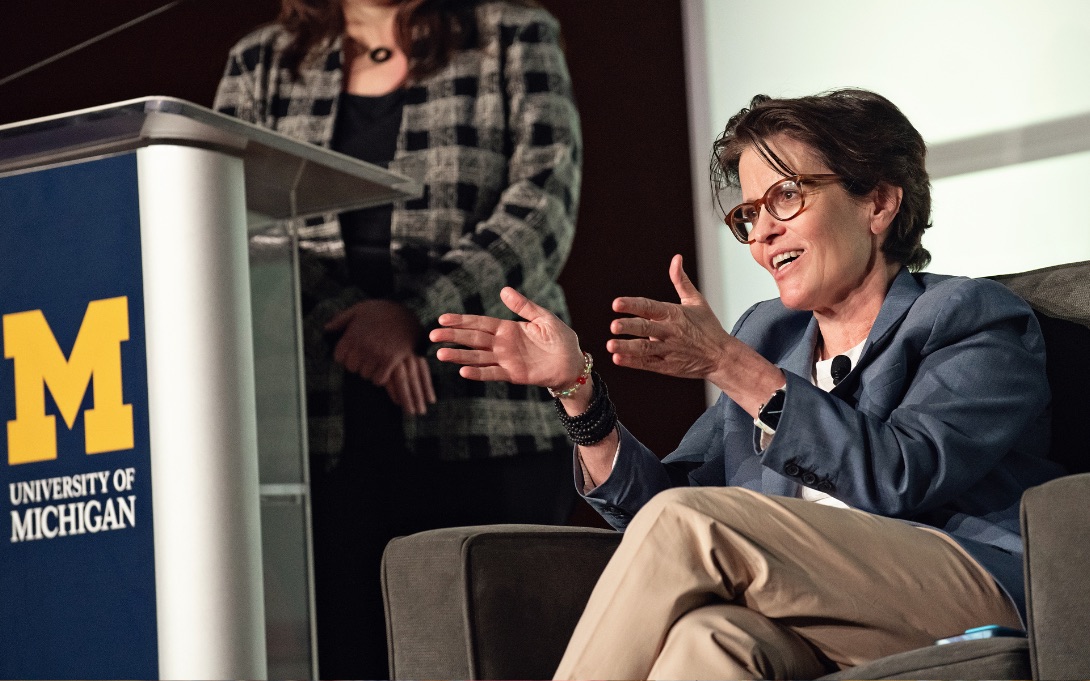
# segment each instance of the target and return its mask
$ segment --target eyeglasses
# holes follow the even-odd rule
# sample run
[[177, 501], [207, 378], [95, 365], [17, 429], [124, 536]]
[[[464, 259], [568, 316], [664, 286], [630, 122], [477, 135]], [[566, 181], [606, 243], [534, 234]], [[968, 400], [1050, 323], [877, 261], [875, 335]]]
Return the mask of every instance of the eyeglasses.
[[738, 241], [744, 244], [749, 244], [753, 242], [749, 237], [759, 217], [761, 206], [765, 207], [774, 218], [781, 221], [788, 221], [797, 216], [804, 209], [806, 193], [803, 188], [805, 184], [812, 183], [829, 182], [841, 179], [838, 174], [820, 174], [796, 175], [785, 178], [770, 186], [761, 199], [751, 202], [741, 203], [726, 214], [724, 220]]

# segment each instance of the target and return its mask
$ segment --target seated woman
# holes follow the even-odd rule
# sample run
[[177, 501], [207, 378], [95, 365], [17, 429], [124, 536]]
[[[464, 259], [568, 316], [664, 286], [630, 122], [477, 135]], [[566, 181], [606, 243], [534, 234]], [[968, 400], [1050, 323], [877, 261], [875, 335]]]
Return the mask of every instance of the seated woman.
[[754, 305], [727, 334], [674, 256], [669, 270], [681, 304], [618, 297], [611, 332], [628, 337], [606, 344], [615, 364], [713, 382], [723, 395], [692, 427], [675, 452], [660, 460], [617, 422], [607, 391], [571, 328], [509, 287], [500, 297], [525, 323], [458, 314], [443, 314], [431, 340], [465, 346], [440, 349], [439, 359], [460, 364], [463, 378], [548, 386], [575, 446], [575, 482], [588, 501], [625, 537], [595, 589], [558, 670], [557, 678], [808, 678], [913, 648], [985, 623], [1019, 627], [1024, 605], [1018, 511], [1022, 491], [1061, 473], [1044, 458], [1050, 440], [1043, 340], [1031, 308], [999, 283], [918, 272], [930, 259], [920, 242], [931, 212], [924, 140], [892, 102], [868, 91], [844, 90], [794, 99], [756, 98], [730, 121], [714, 147], [713, 182], [740, 187], [745, 202], [726, 213], [726, 224], [776, 282], [780, 298]]

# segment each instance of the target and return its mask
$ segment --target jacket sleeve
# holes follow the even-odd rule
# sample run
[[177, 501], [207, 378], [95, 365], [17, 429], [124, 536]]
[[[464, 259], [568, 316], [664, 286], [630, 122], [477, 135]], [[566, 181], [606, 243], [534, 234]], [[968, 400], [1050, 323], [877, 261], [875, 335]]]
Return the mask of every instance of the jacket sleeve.
[[511, 317], [511, 313], [499, 302], [499, 289], [509, 285], [524, 291], [532, 298], [544, 289], [555, 288], [555, 281], [568, 257], [573, 239], [581, 173], [581, 134], [568, 71], [560, 44], [558, 23], [544, 11], [534, 10], [522, 21], [499, 26], [503, 84], [509, 141], [507, 182], [493, 211], [443, 253], [429, 252], [421, 275], [407, 282], [407, 290], [401, 299], [427, 327], [443, 312], [463, 312]]
[[1020, 448], [1029, 453], [1043, 453], [1048, 443], [1048, 429], [1036, 429], [1049, 402], [1042, 335], [1031, 308], [996, 282], [964, 279], [938, 303], [938, 312], [927, 319], [906, 319], [903, 326], [918, 325], [920, 332], [880, 351], [894, 354], [877, 374], [865, 374], [856, 406], [817, 388], [804, 378], [789, 373], [786, 400], [776, 435], [760, 456], [765, 466], [795, 477], [813, 475], [803, 483], [820, 488], [857, 509], [888, 516], [910, 518], [944, 507], [964, 505], [966, 492], [996, 470], [1001, 460]]
[[[693, 470], [701, 470], [707, 464], [717, 468], [720, 485], [722, 476], [722, 458], [713, 458], [712, 462], [704, 461], [708, 454], [722, 449], [722, 402], [725, 398], [721, 397], [720, 402], [707, 410], [690, 428], [678, 449], [670, 455], [671, 463], [665, 464], [618, 423], [620, 442], [616, 462], [609, 478], [599, 486], [582, 496], [614, 528], [623, 531], [639, 509], [657, 493], [671, 487], [698, 484], [690, 475]], [[582, 488], [578, 464], [576, 464], [576, 488]]]

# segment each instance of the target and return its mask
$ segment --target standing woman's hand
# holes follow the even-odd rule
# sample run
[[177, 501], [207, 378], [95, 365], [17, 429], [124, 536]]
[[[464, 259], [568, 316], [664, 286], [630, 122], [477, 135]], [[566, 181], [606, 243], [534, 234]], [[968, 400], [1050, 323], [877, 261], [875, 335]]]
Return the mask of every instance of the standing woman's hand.
[[436, 403], [437, 399], [426, 358], [418, 355], [410, 355], [394, 368], [387, 383], [381, 386], [385, 388], [392, 402], [411, 415], [420, 416], [427, 414], [427, 406]]
[[390, 300], [374, 299], [359, 302], [338, 313], [324, 328], [330, 332], [340, 332], [341, 336], [334, 347], [333, 359], [351, 373], [355, 373], [379, 386], [386, 386], [397, 368], [414, 355], [414, 350], [421, 328], [416, 318], [405, 306]]
[[458, 373], [464, 378], [481, 381], [505, 381], [511, 383], [555, 388], [570, 386], [583, 373], [584, 361], [575, 332], [549, 311], [534, 303], [513, 288], [505, 287], [500, 294], [502, 302], [512, 311], [526, 321], [520, 322], [475, 315], [443, 314], [437, 319], [441, 327], [432, 331], [429, 338], [434, 342], [453, 343], [470, 349], [440, 348], [437, 354], [439, 360], [463, 365]]

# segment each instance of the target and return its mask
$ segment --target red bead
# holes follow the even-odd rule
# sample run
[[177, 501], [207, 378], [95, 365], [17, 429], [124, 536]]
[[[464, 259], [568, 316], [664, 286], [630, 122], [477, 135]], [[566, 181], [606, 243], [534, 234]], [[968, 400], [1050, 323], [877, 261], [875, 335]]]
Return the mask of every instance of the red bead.
[[581, 385], [585, 385], [588, 378], [584, 375], [580, 375], [577, 379], [577, 384]]

